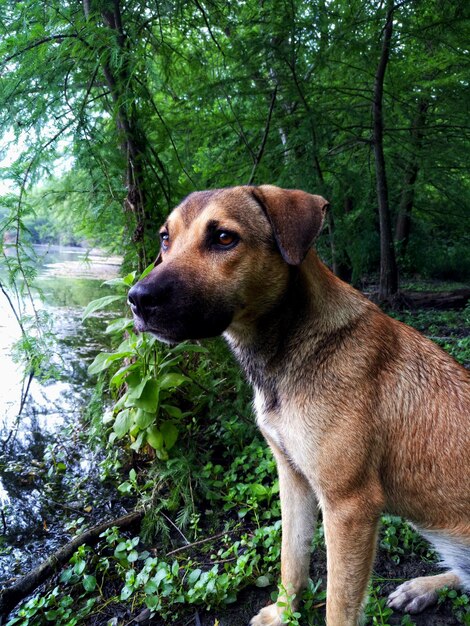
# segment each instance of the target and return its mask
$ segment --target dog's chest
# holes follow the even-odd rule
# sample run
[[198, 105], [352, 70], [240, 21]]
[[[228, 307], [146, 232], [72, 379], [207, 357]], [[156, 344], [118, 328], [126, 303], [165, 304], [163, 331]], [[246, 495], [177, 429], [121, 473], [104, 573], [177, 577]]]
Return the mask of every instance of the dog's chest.
[[256, 413], [257, 424], [268, 442], [274, 444], [292, 465], [302, 468], [313, 465], [315, 457], [315, 439], [312, 432], [306, 432], [306, 421], [301, 413], [301, 409], [294, 403], [278, 405], [275, 410], [270, 409], [270, 404], [269, 400], [262, 391], [255, 387], [254, 406]]

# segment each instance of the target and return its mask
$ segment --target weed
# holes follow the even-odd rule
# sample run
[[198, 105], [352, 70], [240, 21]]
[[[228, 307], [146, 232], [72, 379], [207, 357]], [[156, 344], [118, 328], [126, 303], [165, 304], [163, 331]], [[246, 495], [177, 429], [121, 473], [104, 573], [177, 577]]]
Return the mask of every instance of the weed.
[[451, 603], [453, 613], [459, 622], [465, 626], [470, 626], [470, 599], [468, 595], [453, 589], [444, 588], [438, 592], [439, 596], [439, 604], [448, 599]]
[[382, 530], [380, 542], [380, 546], [388, 552], [392, 560], [396, 563], [400, 563], [404, 555], [411, 556], [418, 555], [425, 560], [434, 560], [435, 553], [429, 543], [406, 522], [399, 517], [390, 515], [382, 516]]

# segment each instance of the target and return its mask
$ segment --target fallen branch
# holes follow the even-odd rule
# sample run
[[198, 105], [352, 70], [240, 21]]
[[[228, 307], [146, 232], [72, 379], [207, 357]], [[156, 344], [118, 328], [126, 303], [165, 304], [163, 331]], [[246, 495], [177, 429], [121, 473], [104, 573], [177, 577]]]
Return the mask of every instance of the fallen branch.
[[452, 291], [440, 292], [421, 292], [403, 291], [401, 294], [410, 308], [434, 308], [442, 310], [455, 309], [463, 309], [470, 300], [470, 290], [465, 288]]
[[108, 529], [114, 526], [123, 529], [128, 527], [135, 523], [140, 522], [144, 514], [143, 511], [136, 511], [122, 517], [96, 525], [73, 539], [53, 553], [49, 558], [29, 573], [21, 577], [12, 585], [0, 591], [0, 626], [15, 606], [35, 590], [40, 585], [62, 568], [81, 545], [93, 545], [98, 542], [101, 534]]

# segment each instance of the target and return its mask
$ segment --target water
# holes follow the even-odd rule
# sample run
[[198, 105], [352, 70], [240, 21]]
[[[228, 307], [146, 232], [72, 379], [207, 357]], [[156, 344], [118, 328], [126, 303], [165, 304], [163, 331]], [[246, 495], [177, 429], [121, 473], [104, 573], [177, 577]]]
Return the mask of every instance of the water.
[[[89, 520], [107, 516], [118, 506], [114, 488], [100, 483], [98, 468], [100, 455], [89, 447], [84, 432], [84, 415], [90, 403], [95, 382], [87, 376], [87, 366], [106, 344], [104, 329], [112, 311], [99, 313], [82, 322], [83, 308], [92, 300], [111, 293], [110, 288], [102, 285], [102, 281], [118, 275], [120, 258], [108, 258], [96, 253], [86, 255], [83, 249], [43, 247], [38, 246], [36, 250], [40, 257], [37, 277], [34, 282], [34, 308], [47, 318], [56, 341], [55, 353], [51, 361], [57, 373], [56, 377], [40, 381], [33, 379], [20, 416], [22, 389], [22, 367], [13, 361], [11, 353], [13, 343], [21, 337], [19, 326], [4, 296], [0, 294], [0, 583], [27, 571], [70, 537], [69, 525], [73, 525], [73, 520], [82, 517]], [[30, 314], [33, 308], [30, 302], [26, 307]]]

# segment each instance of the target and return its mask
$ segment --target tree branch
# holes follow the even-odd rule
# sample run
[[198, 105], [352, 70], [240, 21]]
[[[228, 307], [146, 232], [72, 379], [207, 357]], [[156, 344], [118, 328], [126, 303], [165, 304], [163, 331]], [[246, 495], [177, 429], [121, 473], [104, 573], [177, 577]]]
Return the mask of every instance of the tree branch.
[[269, 133], [272, 115], [276, 101], [278, 86], [276, 85], [272, 94], [271, 100], [264, 132], [261, 144], [255, 159], [252, 170], [249, 180], [247, 184], [251, 185], [253, 182], [257, 168], [262, 158], [266, 144]]

